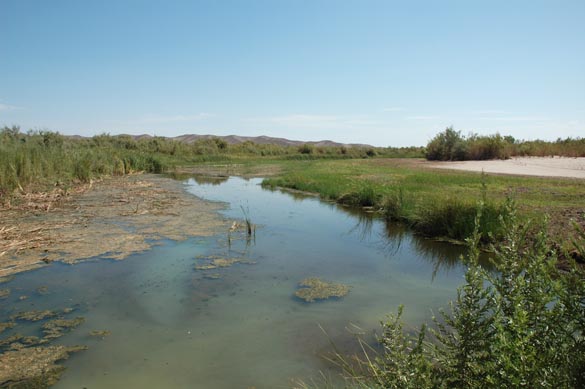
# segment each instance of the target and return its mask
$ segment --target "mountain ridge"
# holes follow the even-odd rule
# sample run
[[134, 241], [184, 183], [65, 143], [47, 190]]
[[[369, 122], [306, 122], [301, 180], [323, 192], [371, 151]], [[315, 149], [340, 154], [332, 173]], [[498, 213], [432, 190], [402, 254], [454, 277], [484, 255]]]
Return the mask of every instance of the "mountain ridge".
[[[232, 145], [239, 144], [249, 141], [258, 144], [268, 144], [280, 146], [290, 146], [297, 147], [306, 144], [312, 145], [316, 147], [363, 147], [372, 148], [372, 145], [356, 143], [343, 143], [330, 140], [310, 141], [291, 140], [291, 139], [266, 136], [265, 135], [259, 136], [222, 135], [200, 134], [185, 134], [173, 137], [168, 137], [162, 136], [162, 138], [188, 143], [193, 143], [199, 140], [208, 139], [219, 138]], [[119, 134], [122, 135], [129, 136], [136, 140], [154, 138], [155, 136], [144, 134], [139, 135]], [[81, 137], [75, 135], [71, 137]]]

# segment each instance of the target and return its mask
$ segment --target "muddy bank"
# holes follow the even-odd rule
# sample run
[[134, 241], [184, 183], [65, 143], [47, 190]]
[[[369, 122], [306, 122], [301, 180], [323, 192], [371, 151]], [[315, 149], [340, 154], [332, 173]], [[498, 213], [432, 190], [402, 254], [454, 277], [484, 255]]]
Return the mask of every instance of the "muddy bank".
[[114, 259], [123, 259], [132, 254], [146, 250], [161, 239], [183, 240], [195, 236], [209, 236], [229, 227], [217, 212], [223, 205], [204, 201], [186, 192], [182, 182], [156, 175], [133, 175], [121, 177], [112, 177], [75, 190], [57, 189], [50, 194], [23, 197], [18, 205], [8, 205], [0, 210], [0, 278], [42, 266], [53, 261], [72, 263], [97, 256]]
[[468, 161], [452, 162], [434, 162], [427, 164], [431, 167], [436, 168], [482, 172], [500, 174], [551, 177], [578, 178], [585, 179], [585, 158], [545, 157], [518, 157], [507, 160]]

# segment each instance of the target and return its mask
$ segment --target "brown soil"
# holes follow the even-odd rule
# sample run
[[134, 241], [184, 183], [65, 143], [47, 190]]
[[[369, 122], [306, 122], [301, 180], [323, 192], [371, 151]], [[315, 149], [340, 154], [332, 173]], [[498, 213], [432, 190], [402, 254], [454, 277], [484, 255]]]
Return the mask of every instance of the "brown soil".
[[71, 263], [95, 257], [123, 259], [132, 254], [149, 249], [154, 242], [164, 239], [181, 240], [195, 236], [208, 236], [228, 228], [227, 222], [220, 217], [216, 211], [222, 208], [221, 204], [204, 201], [186, 192], [181, 182], [161, 176], [144, 174], [110, 178], [67, 191], [59, 188], [50, 193], [23, 195], [18, 206], [8, 204], [0, 210], [0, 277], [40, 267], [52, 261]]

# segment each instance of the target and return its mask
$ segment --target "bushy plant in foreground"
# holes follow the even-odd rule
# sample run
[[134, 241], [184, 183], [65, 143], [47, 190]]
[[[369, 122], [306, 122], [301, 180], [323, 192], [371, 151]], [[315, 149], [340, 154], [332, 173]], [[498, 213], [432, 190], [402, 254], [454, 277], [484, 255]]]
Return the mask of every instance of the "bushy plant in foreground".
[[[442, 311], [430, 331], [424, 326], [415, 334], [404, 333], [400, 319], [402, 310], [382, 324], [382, 335], [378, 338], [383, 350], [374, 352], [371, 348], [356, 363], [338, 354], [336, 361], [344, 370], [349, 387], [393, 388], [509, 388], [513, 387], [572, 388], [583, 387], [585, 370], [585, 280], [583, 272], [573, 264], [571, 272], [561, 272], [556, 265], [559, 254], [548, 246], [544, 225], [538, 235], [528, 234], [528, 226], [519, 223], [513, 204], [508, 204], [508, 210], [501, 219], [504, 235], [503, 240], [493, 247], [496, 272], [489, 272], [478, 266], [479, 252], [481, 209], [476, 218], [475, 228], [468, 240], [469, 251], [465, 259], [468, 266], [464, 285], [458, 289], [457, 298], [451, 305], [450, 312]], [[581, 233], [581, 240], [575, 242], [578, 250], [585, 251], [585, 234]]]

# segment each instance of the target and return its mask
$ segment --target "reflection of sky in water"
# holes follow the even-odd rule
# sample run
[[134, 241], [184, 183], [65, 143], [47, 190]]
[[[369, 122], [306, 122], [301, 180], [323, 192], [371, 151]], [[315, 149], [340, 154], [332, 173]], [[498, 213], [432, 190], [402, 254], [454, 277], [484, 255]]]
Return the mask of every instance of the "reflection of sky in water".
[[[231, 250], [227, 245], [227, 234], [211, 239], [195, 239], [178, 243], [170, 242], [121, 262], [93, 261], [73, 266], [55, 265], [19, 276], [1, 288], [10, 287], [13, 295], [2, 302], [0, 321], [17, 310], [78, 307], [70, 316], [85, 315], [87, 323], [58, 341], [68, 344], [88, 344], [91, 350], [75, 355], [64, 364], [69, 368], [56, 388], [103, 387], [190, 387], [215, 388], [288, 386], [290, 378], [315, 376], [319, 370], [328, 368], [318, 356], [328, 350], [328, 340], [319, 328], [319, 323], [342, 349], [356, 347], [346, 329], [351, 322], [371, 333], [386, 313], [394, 312], [399, 304], [405, 304], [405, 319], [412, 327], [430, 319], [431, 311], [446, 305], [463, 279], [463, 268], [454, 261], [461, 249], [417, 238], [400, 227], [388, 227], [379, 221], [313, 198], [301, 201], [290, 195], [260, 189], [260, 179], [247, 180], [232, 178], [221, 184], [200, 179], [186, 183], [189, 191], [206, 199], [229, 203], [224, 215], [230, 219], [243, 219], [242, 207], [248, 211], [252, 222], [258, 224], [255, 242], [233, 240]], [[300, 302], [292, 296], [300, 279], [316, 276], [353, 286], [344, 299], [312, 304]], [[232, 256], [239, 252], [258, 263], [210, 271], [222, 274], [221, 280], [203, 280], [203, 273], [192, 270], [198, 255]], [[112, 330], [111, 336], [102, 341], [89, 338], [86, 333], [94, 329]], [[50, 295], [37, 296], [34, 291], [40, 285], [48, 285]], [[17, 301], [20, 294], [30, 295], [29, 300]], [[38, 326], [23, 329], [32, 334]]]

